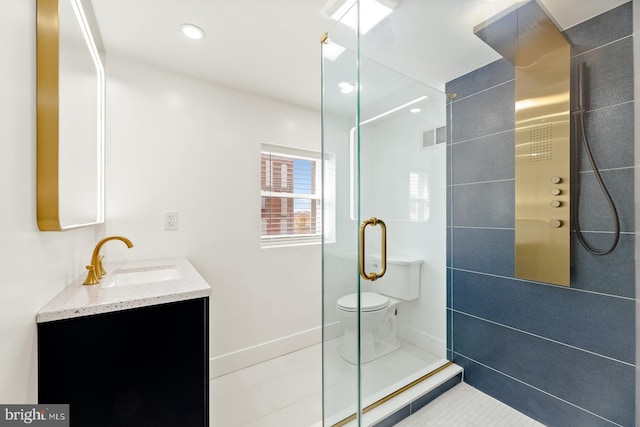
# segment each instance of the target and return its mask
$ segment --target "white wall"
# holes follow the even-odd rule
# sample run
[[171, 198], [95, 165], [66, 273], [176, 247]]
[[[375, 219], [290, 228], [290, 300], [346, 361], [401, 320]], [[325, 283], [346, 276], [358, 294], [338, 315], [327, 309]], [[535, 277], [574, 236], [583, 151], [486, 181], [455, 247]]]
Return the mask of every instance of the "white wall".
[[329, 340], [343, 334], [343, 329], [339, 322], [336, 309], [336, 303], [339, 298], [350, 293], [357, 292], [358, 280], [358, 233], [359, 223], [350, 219], [350, 131], [355, 121], [350, 118], [331, 114], [324, 117], [323, 129], [324, 147], [325, 152], [332, 154], [335, 161], [335, 225], [336, 229], [334, 242], [326, 244], [323, 263], [324, 282], [323, 297], [325, 301], [324, 314], [325, 340]]
[[[398, 309], [399, 336], [416, 345], [441, 357], [446, 357], [446, 147], [442, 144], [421, 150], [421, 137], [424, 130], [445, 125], [445, 95], [432, 94], [432, 103], [423, 105], [423, 112], [414, 116], [406, 109], [362, 126], [360, 138], [361, 178], [361, 218], [377, 217], [385, 221], [388, 230], [387, 241], [388, 254], [414, 257], [423, 260], [420, 285], [420, 297], [415, 300], [401, 303]], [[325, 151], [335, 154], [337, 179], [336, 209], [337, 237], [335, 244], [327, 245], [324, 263], [325, 283], [324, 296], [326, 304], [324, 321], [328, 329], [327, 340], [342, 333], [335, 308], [336, 301], [343, 296], [357, 291], [358, 277], [357, 264], [359, 223], [351, 219], [349, 178], [350, 168], [349, 131], [355, 121], [346, 117], [328, 116], [325, 121]], [[409, 221], [409, 203], [410, 173], [421, 175], [429, 196], [429, 215], [417, 221]], [[367, 254], [380, 254], [379, 227], [369, 227], [367, 231]], [[363, 290], [369, 290], [384, 281], [385, 277], [374, 283], [362, 281]]]
[[[212, 286], [212, 357], [240, 351], [235, 358], [222, 357], [218, 365], [233, 367], [236, 362], [245, 364], [319, 340], [320, 312], [320, 246], [264, 250], [259, 249], [258, 156], [259, 141], [319, 148], [319, 114], [205, 84], [196, 81], [135, 66], [110, 57], [112, 77], [109, 82], [108, 175], [108, 234], [122, 233], [132, 238], [137, 246], [126, 253], [111, 242], [105, 250], [112, 260], [180, 255], [188, 257]], [[3, 275], [0, 296], [0, 403], [35, 403], [37, 399], [37, 339], [35, 313], [84, 271], [94, 245], [106, 233], [103, 226], [64, 232], [40, 233], [35, 218], [36, 104], [35, 1], [0, 0], [0, 39], [5, 60], [0, 70], [0, 139], [4, 153], [0, 157], [2, 207], [0, 211], [0, 269]], [[162, 232], [162, 210], [173, 209], [180, 211], [180, 231]], [[252, 351], [241, 351], [256, 345]]]
[[[446, 358], [446, 147], [444, 143], [422, 149], [422, 132], [427, 129], [443, 126], [445, 121], [445, 110], [444, 95], [434, 100], [433, 112], [426, 109], [421, 113], [414, 115], [405, 110], [363, 126], [361, 133], [361, 176], [362, 218], [375, 216], [387, 221], [387, 256], [398, 255], [421, 259], [420, 296], [414, 300], [401, 303], [398, 307], [398, 336], [441, 357]], [[410, 189], [412, 185], [423, 197], [428, 195], [428, 201], [415, 218], [410, 215]], [[372, 237], [367, 239], [367, 253], [379, 253], [379, 243], [371, 232]], [[420, 178], [419, 182], [410, 182], [410, 174]], [[373, 283], [373, 287], [383, 284], [384, 277]]]
[[0, 403], [37, 403], [37, 339], [35, 318], [36, 312], [74, 279], [83, 273], [97, 239], [101, 236], [102, 227], [93, 227], [74, 231], [41, 233], [37, 228], [35, 184], [36, 174], [36, 101], [35, 1], [11, 0], [0, 0], [0, 41], [4, 59], [0, 71], [0, 138], [2, 150], [0, 157], [0, 191], [2, 208], [0, 212], [0, 270], [2, 274], [0, 285]]
[[[107, 234], [121, 234], [130, 238], [136, 247], [128, 250], [122, 245], [108, 244], [106, 261], [177, 256], [187, 257], [212, 287], [211, 306], [211, 338], [212, 374], [217, 375], [320, 341], [321, 249], [319, 245], [265, 249], [260, 248], [259, 150], [261, 142], [320, 150], [320, 116], [318, 112], [295, 107], [166, 72], [107, 55], [107, 175]], [[179, 231], [163, 231], [163, 210], [179, 211]]]

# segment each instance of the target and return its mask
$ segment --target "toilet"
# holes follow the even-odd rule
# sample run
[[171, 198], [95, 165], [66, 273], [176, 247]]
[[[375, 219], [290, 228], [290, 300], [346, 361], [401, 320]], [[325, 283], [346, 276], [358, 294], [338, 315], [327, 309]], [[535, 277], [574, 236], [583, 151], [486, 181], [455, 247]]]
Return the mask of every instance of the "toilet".
[[[373, 292], [361, 292], [360, 297], [361, 312], [360, 319], [361, 358], [360, 362], [364, 364], [397, 350], [400, 346], [397, 336], [397, 306], [403, 301], [413, 300], [419, 298], [421, 259], [402, 256], [395, 256], [387, 255], [387, 269], [385, 275], [373, 282]], [[343, 341], [340, 348], [341, 357], [348, 362], [354, 364], [358, 364], [357, 327], [358, 293], [352, 293], [339, 298], [336, 305], [338, 317], [344, 329]], [[372, 257], [372, 265], [375, 270], [381, 262], [379, 257]]]

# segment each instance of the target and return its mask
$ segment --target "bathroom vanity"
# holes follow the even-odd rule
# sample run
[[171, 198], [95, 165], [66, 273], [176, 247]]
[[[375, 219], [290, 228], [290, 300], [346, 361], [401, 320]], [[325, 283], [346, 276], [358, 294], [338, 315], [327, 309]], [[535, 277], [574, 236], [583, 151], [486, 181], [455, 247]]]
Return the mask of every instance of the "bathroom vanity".
[[209, 373], [208, 316], [210, 287], [185, 258], [153, 261], [105, 264], [106, 274], [100, 284], [83, 286], [84, 276], [77, 279], [38, 313], [38, 399], [41, 404], [70, 404], [70, 426], [209, 426]]

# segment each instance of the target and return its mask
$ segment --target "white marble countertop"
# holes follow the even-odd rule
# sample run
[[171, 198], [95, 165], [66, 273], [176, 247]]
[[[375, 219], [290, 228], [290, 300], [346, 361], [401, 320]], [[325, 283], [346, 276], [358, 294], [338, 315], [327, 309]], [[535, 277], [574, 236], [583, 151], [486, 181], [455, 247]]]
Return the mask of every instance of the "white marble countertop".
[[[86, 273], [77, 278], [59, 294], [37, 313], [36, 322], [40, 323], [148, 306], [210, 296], [210, 287], [193, 266], [184, 258], [169, 258], [164, 259], [111, 263], [105, 263], [104, 268], [107, 274], [101, 279], [101, 283], [94, 285], [83, 285]], [[169, 276], [153, 278], [151, 282], [120, 285], [113, 285], [116, 279], [124, 277], [131, 272], [135, 273], [148, 271], [163, 272], [171, 272]]]

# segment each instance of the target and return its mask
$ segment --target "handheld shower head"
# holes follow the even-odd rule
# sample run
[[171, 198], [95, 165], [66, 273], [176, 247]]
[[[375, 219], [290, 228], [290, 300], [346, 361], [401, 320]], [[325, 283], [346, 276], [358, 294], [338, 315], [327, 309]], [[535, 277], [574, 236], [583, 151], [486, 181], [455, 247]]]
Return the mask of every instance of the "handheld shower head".
[[578, 65], [578, 73], [577, 77], [578, 89], [578, 111], [585, 111], [587, 108], [587, 94], [586, 90], [587, 84], [587, 66], [586, 62], [583, 62]]

